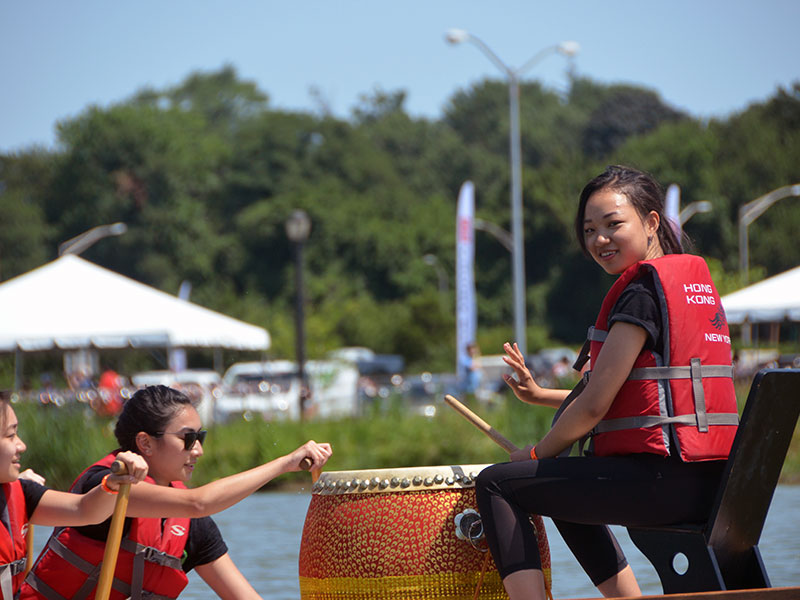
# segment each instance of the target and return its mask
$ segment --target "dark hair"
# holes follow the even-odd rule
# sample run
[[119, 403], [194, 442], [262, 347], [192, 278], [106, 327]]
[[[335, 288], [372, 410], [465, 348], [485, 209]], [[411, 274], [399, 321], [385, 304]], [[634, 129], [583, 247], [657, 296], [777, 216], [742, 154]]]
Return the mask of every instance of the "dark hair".
[[118, 418], [114, 432], [120, 448], [124, 451], [137, 451], [136, 436], [139, 432], [143, 431], [152, 435], [164, 431], [167, 424], [175, 415], [181, 407], [192, 404], [191, 400], [181, 392], [163, 385], [157, 385], [143, 388], [134, 393], [132, 397], [126, 402]]
[[655, 211], [659, 217], [658, 239], [665, 254], [683, 254], [682, 245], [664, 211], [664, 192], [656, 180], [648, 173], [629, 167], [617, 165], [606, 166], [605, 171], [588, 182], [581, 193], [574, 225], [576, 237], [583, 252], [588, 255], [584, 235], [584, 222], [586, 205], [592, 194], [603, 189], [610, 189], [626, 196], [642, 218], [646, 217], [651, 211]]

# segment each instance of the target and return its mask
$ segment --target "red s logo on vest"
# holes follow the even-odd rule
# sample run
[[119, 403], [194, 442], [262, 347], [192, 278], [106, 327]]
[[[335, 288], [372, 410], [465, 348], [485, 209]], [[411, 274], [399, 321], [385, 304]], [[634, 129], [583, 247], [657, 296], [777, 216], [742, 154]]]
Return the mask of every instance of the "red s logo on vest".
[[26, 524], [23, 524], [20, 530], [20, 533], [23, 538], [27, 535], [29, 527], [29, 523], [24, 523]]
[[185, 535], [186, 531], [186, 528], [180, 525], [172, 525], [170, 529], [172, 534], [179, 537]]

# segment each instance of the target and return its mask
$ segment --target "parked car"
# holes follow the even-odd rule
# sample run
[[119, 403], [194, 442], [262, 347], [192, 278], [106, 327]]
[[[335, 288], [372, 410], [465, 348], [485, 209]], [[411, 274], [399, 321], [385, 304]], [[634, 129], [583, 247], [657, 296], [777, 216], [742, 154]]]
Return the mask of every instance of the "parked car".
[[330, 359], [343, 361], [351, 363], [355, 365], [361, 375], [386, 375], [390, 376], [404, 371], [405, 366], [403, 357], [399, 355], [389, 354], [377, 354], [371, 349], [364, 347], [344, 347], [332, 351], [327, 354]]
[[429, 417], [435, 416], [440, 406], [444, 404], [443, 399], [446, 394], [458, 396], [459, 392], [458, 377], [454, 374], [434, 374], [427, 372], [404, 377], [402, 383], [398, 386], [398, 390], [411, 412]]

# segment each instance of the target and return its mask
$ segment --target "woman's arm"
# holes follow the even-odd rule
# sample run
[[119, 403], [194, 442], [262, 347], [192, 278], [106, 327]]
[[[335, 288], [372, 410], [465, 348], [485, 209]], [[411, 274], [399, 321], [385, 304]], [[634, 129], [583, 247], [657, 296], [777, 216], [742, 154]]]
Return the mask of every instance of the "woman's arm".
[[229, 507], [245, 498], [276, 477], [287, 472], [300, 470], [300, 463], [306, 456], [313, 460], [312, 468], [321, 468], [327, 461], [331, 454], [330, 444], [324, 443], [317, 443], [312, 440], [291, 453], [249, 470], [223, 478], [197, 488], [181, 489], [155, 485], [139, 486], [131, 489], [127, 513], [129, 517], [151, 518], [156, 517], [186, 517], [197, 518], [214, 514]]
[[[97, 486], [84, 494], [67, 493], [49, 489], [45, 491], [31, 517], [31, 523], [48, 526], [79, 526], [100, 523], [112, 514], [117, 496], [104, 490], [101, 486]], [[122, 483], [137, 483], [143, 480], [148, 470], [147, 462], [140, 456], [132, 452], [120, 452], [117, 456], [127, 467], [128, 475], [110, 475], [107, 482], [109, 488], [117, 491]]]
[[199, 565], [195, 569], [200, 576], [222, 600], [260, 600], [261, 596], [253, 589], [251, 585], [238, 569], [227, 553], [210, 563]]
[[555, 456], [585, 435], [605, 416], [618, 392], [628, 377], [633, 366], [647, 339], [647, 332], [642, 327], [624, 322], [616, 322], [612, 326], [603, 345], [603, 349], [592, 369], [591, 376], [585, 389], [566, 409], [550, 431], [536, 446], [536, 453], [539, 458]]
[[504, 347], [506, 354], [502, 359], [516, 372], [517, 380], [509, 375], [503, 375], [504, 379], [519, 400], [531, 404], [538, 404], [558, 409], [564, 400], [569, 395], [570, 390], [543, 388], [536, 383], [526, 364], [523, 356], [516, 343], [512, 345], [505, 342]]

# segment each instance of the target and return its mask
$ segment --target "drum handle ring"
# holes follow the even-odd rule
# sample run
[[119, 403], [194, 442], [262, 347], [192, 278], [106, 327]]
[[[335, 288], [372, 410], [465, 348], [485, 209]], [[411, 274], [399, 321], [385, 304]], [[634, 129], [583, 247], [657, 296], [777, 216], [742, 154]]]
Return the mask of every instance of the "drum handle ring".
[[473, 509], [465, 509], [455, 517], [454, 521], [456, 538], [468, 541], [473, 548], [481, 552], [487, 552], [489, 547], [480, 547], [480, 541], [485, 538], [481, 519], [479, 513]]

